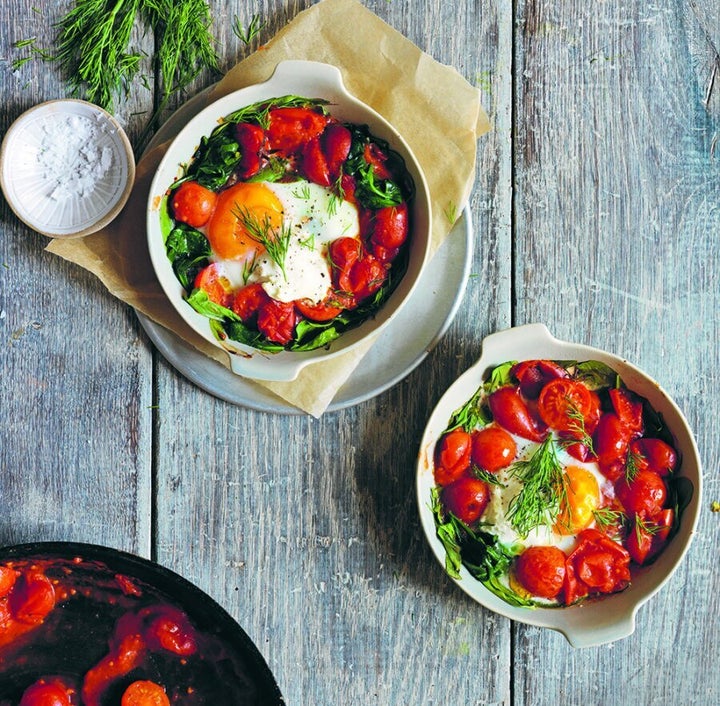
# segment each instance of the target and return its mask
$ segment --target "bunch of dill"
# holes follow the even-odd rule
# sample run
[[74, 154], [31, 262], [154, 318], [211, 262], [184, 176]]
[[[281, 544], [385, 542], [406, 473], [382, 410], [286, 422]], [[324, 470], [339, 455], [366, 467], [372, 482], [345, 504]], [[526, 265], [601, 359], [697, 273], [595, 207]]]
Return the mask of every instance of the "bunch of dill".
[[213, 38], [210, 32], [211, 18], [206, 0], [76, 0], [75, 5], [56, 25], [58, 31], [53, 54], [75, 95], [82, 95], [89, 101], [111, 111], [116, 97], [127, 92], [139, 69], [142, 55], [130, 49], [131, 36], [138, 21], [154, 34], [156, 48], [154, 58], [157, 85], [160, 91], [159, 109], [163, 108], [172, 94], [186, 87], [205, 69], [218, 71], [218, 61]]

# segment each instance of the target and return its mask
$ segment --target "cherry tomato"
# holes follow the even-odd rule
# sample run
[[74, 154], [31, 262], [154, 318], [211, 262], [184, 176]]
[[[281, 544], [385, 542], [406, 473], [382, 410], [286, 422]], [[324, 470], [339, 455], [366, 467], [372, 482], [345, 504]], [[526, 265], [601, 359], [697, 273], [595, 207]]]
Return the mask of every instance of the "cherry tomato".
[[643, 413], [642, 402], [636, 394], [625, 388], [613, 388], [609, 390], [609, 395], [614, 409], [621, 422], [628, 430], [631, 436], [639, 436], [642, 432], [644, 426], [643, 421]]
[[594, 449], [597, 456], [600, 469], [603, 474], [611, 480], [616, 480], [623, 475], [629, 442], [629, 432], [615, 413], [610, 412], [602, 415], [594, 433]]
[[435, 454], [434, 477], [438, 485], [447, 485], [458, 479], [464, 472], [470, 468], [472, 444], [472, 436], [462, 429], [455, 429], [443, 435], [436, 446]]
[[207, 224], [215, 208], [217, 201], [217, 194], [194, 181], [185, 181], [174, 191], [171, 201], [172, 212], [176, 220], [183, 222], [195, 228], [199, 228]]
[[351, 149], [352, 139], [352, 135], [349, 129], [340, 123], [330, 123], [321, 135], [321, 142], [326, 161], [331, 182], [335, 182], [340, 175], [341, 167], [347, 158]]
[[664, 481], [659, 475], [650, 471], [640, 470], [630, 482], [623, 478], [617, 481], [615, 485], [616, 494], [628, 515], [637, 515], [644, 519], [653, 517], [661, 511], [667, 498], [667, 489]]
[[241, 288], [235, 293], [230, 305], [233, 311], [245, 322], [252, 320], [257, 314], [261, 306], [268, 302], [270, 299], [260, 283], [254, 283]]
[[649, 520], [639, 522], [636, 520], [625, 541], [625, 545], [633, 561], [640, 565], [648, 563], [660, 553], [666, 544], [674, 521], [674, 511], [670, 509], [665, 509]]
[[216, 263], [212, 263], [201, 270], [197, 275], [194, 282], [194, 287], [205, 291], [211, 301], [227, 307], [230, 302], [232, 293], [230, 281], [222, 273], [221, 266]]
[[[547, 383], [540, 393], [538, 400], [538, 411], [542, 420], [551, 428], [561, 431], [576, 431], [579, 425], [584, 425], [585, 418], [591, 415], [593, 408], [593, 403], [590, 391], [582, 382], [570, 379], [558, 378]], [[582, 420], [576, 419], [577, 415], [581, 416]]]
[[322, 149], [319, 137], [315, 137], [307, 142], [304, 147], [302, 154], [302, 163], [301, 168], [308, 180], [322, 186], [329, 187], [332, 183], [330, 173], [326, 159]]
[[253, 176], [259, 171], [260, 165], [260, 153], [263, 148], [265, 139], [265, 134], [263, 130], [260, 126], [249, 123], [238, 123], [235, 127], [235, 134], [240, 147], [241, 157], [238, 167], [238, 174], [241, 179], [247, 179]]
[[511, 386], [505, 386], [499, 388], [488, 397], [488, 401], [493, 418], [498, 424], [511, 433], [524, 438], [539, 442], [544, 439], [546, 431], [539, 422], [532, 417], [526, 404], [515, 387]]
[[621, 590], [627, 586], [630, 580], [630, 556], [626, 549], [596, 529], [588, 528], [579, 533], [576, 547], [568, 557], [566, 567], [565, 602], [569, 604], [584, 596], [593, 593], [611, 593]]
[[515, 574], [520, 584], [532, 595], [550, 599], [556, 598], [562, 590], [564, 585], [566, 569], [566, 556], [559, 548], [552, 546], [531, 546], [526, 549], [518, 556], [515, 566]]
[[19, 706], [71, 706], [71, 700], [66, 687], [59, 680], [47, 681], [42, 679], [27, 688], [23, 694]]
[[259, 308], [258, 315], [258, 319], [257, 324], [258, 328], [269, 340], [283, 345], [287, 343], [292, 339], [297, 321], [297, 316], [293, 302], [286, 303], [271, 299]]
[[503, 429], [497, 426], [488, 426], [472, 434], [472, 461], [479, 467], [489, 472], [495, 472], [510, 465], [515, 459], [517, 452], [517, 446], [511, 435]]
[[375, 143], [368, 143], [364, 149], [364, 157], [366, 162], [372, 167], [374, 175], [381, 179], [391, 179], [392, 175], [386, 164], [388, 157]]
[[531, 400], [537, 399], [543, 387], [552, 380], [560, 378], [566, 378], [570, 376], [567, 370], [553, 361], [547, 360], [531, 360], [519, 362], [512, 367], [510, 372], [519, 382], [521, 392], [524, 397]]
[[323, 301], [315, 303], [308, 299], [296, 300], [295, 306], [299, 313], [307, 319], [318, 322], [322, 322], [332, 320], [342, 312], [344, 307], [340, 305], [340, 299], [330, 291]]
[[652, 438], [639, 438], [630, 443], [630, 453], [633, 454], [636, 466], [642, 470], [648, 470], [657, 473], [662, 476], [666, 476], [670, 474], [675, 470], [677, 463], [677, 453], [670, 445], [660, 439]]
[[403, 202], [399, 205], [382, 208], [376, 212], [373, 229], [370, 241], [373, 253], [384, 262], [388, 262], [395, 258], [400, 248], [407, 239], [409, 229], [407, 204]]
[[147, 680], [138, 680], [130, 684], [123, 693], [121, 700], [120, 706], [170, 706], [170, 702], [163, 687], [155, 682]]
[[331, 243], [329, 250], [329, 255], [333, 276], [333, 281], [338, 290], [349, 293], [352, 291], [352, 284], [350, 278], [350, 274], [353, 266], [360, 257], [361, 253], [361, 242], [355, 238], [347, 237], [343, 237], [335, 240]]
[[272, 151], [277, 151], [287, 156], [296, 152], [309, 141], [320, 134], [324, 129], [328, 121], [327, 117], [315, 111], [305, 108], [278, 108], [269, 111], [268, 116], [269, 124], [266, 132], [268, 143], [268, 148]]
[[441, 493], [441, 501], [446, 510], [469, 526], [476, 523], [484, 511], [489, 501], [489, 494], [487, 484], [479, 479], [471, 476], [464, 476], [444, 487]]
[[387, 276], [387, 271], [382, 263], [372, 255], [366, 255], [354, 263], [350, 272], [350, 290], [355, 296], [359, 303], [378, 291], [383, 284]]
[[41, 624], [45, 618], [53, 609], [55, 605], [55, 592], [52, 582], [41, 572], [28, 571], [19, 576], [9, 597], [9, 604], [11, 612], [18, 621], [31, 624]]
[[162, 649], [181, 656], [188, 656], [194, 654], [197, 649], [197, 643], [193, 629], [184, 613], [176, 609], [164, 608], [152, 620], [147, 628], [146, 635], [148, 646], [154, 649]]

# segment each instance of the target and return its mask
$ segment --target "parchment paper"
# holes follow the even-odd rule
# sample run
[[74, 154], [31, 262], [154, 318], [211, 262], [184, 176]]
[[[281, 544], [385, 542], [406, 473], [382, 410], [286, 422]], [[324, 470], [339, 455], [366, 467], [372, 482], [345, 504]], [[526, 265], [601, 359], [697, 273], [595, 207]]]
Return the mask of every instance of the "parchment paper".
[[[447, 213], [461, 213], [472, 189], [478, 138], [490, 129], [487, 117], [481, 106], [479, 91], [466, 82], [458, 72], [434, 60], [355, 0], [323, 0], [301, 13], [264, 46], [229, 71], [208, 96], [208, 102], [246, 86], [269, 79], [280, 60], [299, 59], [322, 61], [340, 68], [347, 89], [386, 118], [403, 135], [423, 168], [431, 192], [433, 216], [432, 248], [434, 252], [453, 227]], [[207, 355], [229, 366], [227, 355], [194, 333], [174, 310], [155, 277], [146, 245], [145, 216], [149, 186], [166, 146], [160, 145], [146, 154], [138, 164], [133, 192], [119, 217], [102, 231], [82, 238], [53, 240], [46, 249], [87, 269], [99, 277], [111, 293], [195, 346]], [[285, 383], [254, 381], [314, 417], [320, 417], [370, 347], [372, 341], [330, 361], [307, 366], [295, 381]]]

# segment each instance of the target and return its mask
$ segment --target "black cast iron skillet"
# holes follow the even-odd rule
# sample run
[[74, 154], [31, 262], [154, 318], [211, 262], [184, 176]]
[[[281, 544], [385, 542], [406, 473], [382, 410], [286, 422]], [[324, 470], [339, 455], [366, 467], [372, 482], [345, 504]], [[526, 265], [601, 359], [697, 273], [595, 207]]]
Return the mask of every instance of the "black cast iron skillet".
[[[128, 553], [98, 545], [68, 542], [40, 542], [0, 548], [0, 564], [49, 561], [48, 577], [54, 573], [78, 590], [65, 601], [60, 602], [40, 626], [0, 650], [0, 706], [16, 706], [27, 686], [44, 676], [56, 675], [80, 682], [84, 674], [108, 653], [108, 641], [119, 618], [124, 613], [150, 603], [168, 603], [182, 610], [189, 618], [203, 640], [202, 656], [184, 661], [153, 654], [141, 671], [127, 678], [150, 678], [167, 685], [184, 670], [193, 670], [193, 680], [198, 687], [186, 703], [219, 706], [281, 706], [285, 703], [278, 686], [265, 660], [243, 629], [220, 605], [183, 577], [153, 562]], [[119, 573], [142, 587], [142, 597], [137, 597], [123, 592], [116, 578]], [[127, 680], [108, 690], [103, 704], [117, 705]]]

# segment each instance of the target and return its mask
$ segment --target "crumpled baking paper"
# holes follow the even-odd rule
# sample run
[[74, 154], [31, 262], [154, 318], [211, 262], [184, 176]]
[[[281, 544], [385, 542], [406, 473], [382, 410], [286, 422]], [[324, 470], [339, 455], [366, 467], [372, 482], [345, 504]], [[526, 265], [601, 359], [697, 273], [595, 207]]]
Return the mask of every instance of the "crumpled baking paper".
[[[453, 68], [440, 64], [355, 0], [322, 0], [297, 16], [265, 45], [231, 69], [207, 95], [207, 103], [246, 86], [269, 79], [278, 63], [289, 58], [324, 62], [339, 67], [347, 90], [376, 110], [402, 134], [418, 160], [428, 183], [432, 201], [432, 249], [434, 253], [453, 227], [446, 214], [462, 212], [473, 186], [478, 138], [489, 130], [489, 121], [481, 105], [480, 93]], [[149, 187], [166, 145], [158, 145], [146, 153], [138, 164], [133, 192], [119, 217], [105, 229], [83, 238], [53, 240], [46, 250], [86, 268], [98, 276], [111, 293], [216, 360], [229, 367], [228, 355], [196, 334], [183, 321], [164, 294], [154, 274], [146, 243], [145, 217]], [[292, 405], [319, 418], [374, 342], [370, 341], [326, 362], [311, 364], [292, 382], [254, 381]]]

